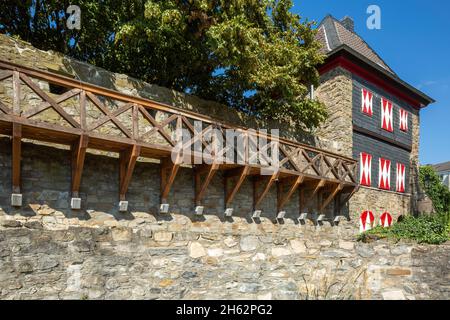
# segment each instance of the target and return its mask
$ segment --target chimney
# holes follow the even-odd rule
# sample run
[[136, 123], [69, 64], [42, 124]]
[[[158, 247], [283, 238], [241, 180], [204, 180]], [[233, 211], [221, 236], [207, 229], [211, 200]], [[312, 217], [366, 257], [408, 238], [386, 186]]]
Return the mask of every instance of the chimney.
[[354, 21], [351, 17], [347, 16], [346, 16], [340, 21], [343, 26], [348, 30], [352, 32], [354, 32]]

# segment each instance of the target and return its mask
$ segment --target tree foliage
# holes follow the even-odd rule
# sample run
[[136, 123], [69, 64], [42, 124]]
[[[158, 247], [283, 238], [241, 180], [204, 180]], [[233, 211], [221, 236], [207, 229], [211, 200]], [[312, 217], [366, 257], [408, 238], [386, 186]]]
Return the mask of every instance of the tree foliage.
[[432, 166], [424, 166], [419, 168], [419, 180], [426, 193], [430, 198], [436, 211], [442, 213], [450, 213], [450, 192], [447, 187], [444, 186], [439, 177], [435, 171]]
[[[46, 0], [7, 1], [0, 13], [0, 32], [16, 35], [42, 49], [52, 49], [115, 72], [125, 73], [149, 82], [224, 103], [255, 116], [293, 122], [300, 127], [310, 129], [318, 126], [326, 117], [325, 107], [317, 101], [308, 99], [309, 85], [318, 83], [319, 76], [316, 67], [324, 58], [319, 52], [320, 44], [316, 41], [312, 23], [291, 12], [292, 0], [90, 0], [68, 1]], [[81, 30], [68, 30], [65, 24], [67, 16], [64, 11], [71, 4], [80, 5], [82, 15]]]

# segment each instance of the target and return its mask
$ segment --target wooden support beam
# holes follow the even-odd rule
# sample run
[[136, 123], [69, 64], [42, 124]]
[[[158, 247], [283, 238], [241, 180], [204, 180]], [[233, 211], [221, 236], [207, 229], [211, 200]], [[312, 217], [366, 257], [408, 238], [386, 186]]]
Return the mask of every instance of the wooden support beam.
[[320, 210], [318, 211], [322, 212], [324, 208], [326, 208], [328, 205], [334, 198], [343, 188], [343, 184], [338, 184], [331, 193], [326, 199], [320, 206]]
[[351, 198], [359, 189], [359, 186], [357, 186], [346, 196], [348, 197], [345, 197], [343, 201], [342, 199], [340, 205], [339, 210], [343, 209], [342, 208]]
[[272, 174], [268, 180], [262, 192], [261, 192], [258, 196], [256, 191], [258, 183], [260, 182], [260, 177], [259, 179], [255, 179], [254, 188], [254, 210], [256, 210], [259, 206], [264, 198], [267, 194], [272, 186], [278, 179], [280, 172], [278, 169], [277, 171]]
[[73, 198], [79, 198], [79, 192], [84, 164], [85, 156], [89, 141], [89, 137], [85, 135], [81, 135], [77, 142], [71, 146], [72, 164], [72, 187], [71, 189]]
[[[195, 171], [195, 204], [197, 205], [201, 205], [201, 202], [212, 179], [219, 168], [219, 164], [214, 164], [207, 166], [207, 170], [203, 169], [204, 170], [200, 169]], [[201, 180], [201, 173], [203, 172], [206, 171], [206, 176], [202, 184]]]
[[160, 165], [161, 173], [161, 203], [167, 203], [167, 199], [174, 181], [180, 167], [179, 163], [173, 163], [170, 157], [165, 158], [161, 159], [161, 167]]
[[134, 169], [136, 162], [139, 156], [141, 147], [135, 144], [131, 149], [121, 153], [119, 158], [120, 164], [119, 163], [120, 169], [120, 200], [125, 201], [127, 192], [131, 179]]
[[305, 206], [305, 199], [304, 194], [305, 189], [304, 188], [300, 188], [299, 191], [299, 214], [302, 214], [304, 210]]
[[306, 209], [314, 198], [317, 196], [320, 189], [324, 187], [326, 183], [326, 180], [324, 179], [322, 179], [318, 181], [311, 195], [307, 201], [304, 208]]
[[12, 138], [12, 187], [13, 193], [20, 194], [21, 192], [21, 150], [22, 128], [22, 124], [13, 123]]
[[[228, 208], [237, 193], [248, 175], [250, 171], [250, 167], [249, 166], [245, 166], [241, 169], [241, 172], [237, 181], [232, 190], [228, 194], [228, 185], [229, 184], [225, 183], [225, 208]], [[225, 176], [226, 182], [228, 177], [226, 174]]]
[[300, 176], [296, 177], [293, 183], [287, 192], [283, 197], [282, 193], [283, 194], [282, 186], [283, 186], [282, 182], [278, 183], [279, 188], [276, 190], [278, 190], [277, 205], [277, 211], [280, 212], [288, 202], [294, 193], [303, 182], [304, 180], [304, 176]]

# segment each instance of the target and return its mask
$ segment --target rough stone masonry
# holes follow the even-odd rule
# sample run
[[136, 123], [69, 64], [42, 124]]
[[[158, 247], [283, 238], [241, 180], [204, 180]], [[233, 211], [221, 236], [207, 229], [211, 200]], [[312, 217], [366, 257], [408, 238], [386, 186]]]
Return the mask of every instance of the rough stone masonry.
[[[358, 221], [351, 215], [338, 225], [305, 223], [298, 223], [295, 195], [287, 208], [286, 222], [280, 223], [267, 215], [257, 223], [251, 219], [252, 195], [250, 182], [246, 182], [236, 198], [235, 215], [231, 220], [223, 217], [223, 183], [220, 173], [213, 179], [205, 203], [205, 217], [198, 217], [193, 214], [193, 178], [191, 169], [182, 167], [171, 195], [171, 215], [159, 215], [159, 163], [138, 160], [128, 194], [129, 213], [119, 213], [117, 208], [118, 180], [118, 160], [115, 155], [93, 152], [87, 154], [81, 189], [82, 211], [69, 210], [70, 190], [70, 157], [68, 149], [54, 145], [44, 145], [31, 141], [23, 144], [22, 165], [24, 206], [19, 209], [10, 207], [11, 181], [11, 140], [0, 136], [0, 299], [242, 299], [449, 299], [449, 246], [421, 246], [405, 243], [376, 242], [365, 244], [355, 242]], [[0, 49], [4, 59], [25, 65], [70, 75], [127, 93], [139, 95], [200, 112], [206, 112], [218, 118], [233, 117], [227, 121], [250, 124], [237, 113], [223, 113], [223, 107], [154, 86], [137, 84], [136, 80], [85, 65], [54, 53], [41, 51], [0, 34]], [[326, 149], [346, 154], [349, 141], [331, 142], [314, 138], [315, 144]], [[262, 205], [267, 212], [275, 212], [276, 194], [273, 189]], [[397, 193], [383, 193], [389, 202], [399, 203]], [[335, 78], [344, 83], [349, 80], [344, 77]], [[371, 193], [363, 199], [377, 198]], [[323, 137], [331, 134], [325, 127]], [[25, 100], [33, 104], [31, 96]]]

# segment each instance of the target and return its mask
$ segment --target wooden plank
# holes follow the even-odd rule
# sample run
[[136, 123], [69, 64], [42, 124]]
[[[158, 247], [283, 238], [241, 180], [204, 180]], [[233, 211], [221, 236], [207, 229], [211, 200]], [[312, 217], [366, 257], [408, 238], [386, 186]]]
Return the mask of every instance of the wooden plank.
[[5, 112], [3, 113], [8, 114], [10, 113], [9, 108], [0, 101], [0, 111]]
[[[286, 194], [283, 197], [280, 193], [279, 196], [280, 196], [277, 203], [277, 208], [278, 212], [280, 212], [288, 202], [294, 193], [303, 182], [304, 180], [304, 176], [298, 176], [293, 183]], [[282, 190], [280, 190], [281, 192], [282, 194]]]
[[119, 130], [129, 138], [132, 138], [132, 134], [129, 131], [114, 115], [93, 93], [89, 92], [87, 92], [87, 97], [114, 123], [119, 129]]
[[196, 188], [195, 201], [196, 205], [200, 205], [203, 198], [206, 192], [207, 188], [212, 180], [212, 179], [219, 168], [219, 164], [212, 164], [209, 168], [209, 169], [203, 182], [202, 184], [201, 181], [201, 176], [199, 172], [195, 172], [196, 177], [195, 178], [195, 190]]
[[228, 193], [228, 186], [226, 183], [225, 188], [226, 197], [225, 202], [225, 206], [228, 207], [231, 203], [237, 193], [248, 175], [250, 171], [250, 167], [249, 166], [245, 166], [242, 168], [238, 168], [242, 171], [241, 172], [237, 181], [230, 193]]
[[15, 123], [13, 123], [12, 136], [12, 185], [13, 193], [21, 193], [21, 149], [22, 129], [22, 125]]
[[170, 145], [175, 146], [176, 144], [168, 134], [164, 130], [164, 126], [165, 126], [175, 119], [177, 115], [173, 115], [169, 117], [162, 122], [163, 123], [158, 123], [148, 112], [145, 108], [141, 107], [140, 106], [139, 110], [146, 120], [150, 122], [153, 127], [152, 129], [143, 134], [139, 136], [139, 139], [142, 139], [151, 135], [157, 132], [161, 134], [163, 137]]
[[324, 211], [322, 210], [328, 206], [328, 205], [334, 198], [343, 188], [343, 184], [338, 184], [331, 193], [321, 205], [320, 207], [320, 211]]
[[80, 93], [80, 121], [81, 129], [83, 130], [87, 130], [87, 125], [86, 106], [86, 93], [83, 89]]
[[[104, 124], [111, 120], [112, 121], [117, 125], [116, 120], [119, 124], [120, 122], [116, 117], [127, 111], [131, 108], [132, 108], [132, 104], [129, 103], [122, 106], [118, 109], [111, 113], [106, 115], [103, 117], [99, 119], [93, 124], [90, 126], [89, 130], [91, 131], [95, 130]], [[132, 138], [132, 134], [128, 137]], [[130, 131], [124, 127], [127, 131], [128, 132]], [[114, 121], [113, 119], [114, 116]]]
[[317, 168], [315, 161], [323, 155], [321, 153], [317, 154], [312, 160], [309, 156], [306, 152], [306, 151], [302, 149], [302, 151], [301, 151], [308, 163], [306, 167], [304, 168], [302, 172], [306, 172], [306, 170], [310, 167], [312, 167], [316, 173], [317, 175], [322, 176], [320, 168]]
[[72, 197], [79, 197], [79, 192], [81, 181], [84, 164], [85, 156], [89, 141], [89, 137], [85, 135], [81, 135], [77, 142], [71, 146], [72, 160], [72, 187], [71, 189], [72, 193]]
[[20, 74], [20, 79], [25, 83], [39, 96], [45, 101], [49, 103], [55, 111], [71, 125], [75, 128], [80, 128], [80, 127], [79, 123], [62, 108], [50, 97], [42, 90], [29, 78], [24, 74]]
[[263, 190], [254, 200], [254, 209], [256, 210], [258, 208], [262, 201], [270, 190], [270, 189], [272, 186], [278, 179], [280, 172], [278, 169], [277, 171], [272, 174], [268, 180], [268, 181]]
[[140, 154], [141, 147], [137, 145], [133, 145], [131, 149], [121, 153], [119, 158], [120, 164], [120, 201], [125, 200], [128, 189], [132, 176], [135, 166], [137, 160]]
[[177, 163], [173, 163], [170, 157], [165, 158], [161, 159], [161, 193], [160, 197], [161, 199], [161, 203], [167, 203], [167, 199], [174, 181], [179, 169], [179, 164]]
[[[28, 118], [32, 117], [46, 110], [51, 107], [52, 107], [52, 104], [46, 101], [43, 101], [40, 105], [30, 109], [30, 110], [26, 112], [21, 116]], [[54, 99], [54, 101], [58, 104], [67, 100], [79, 94], [83, 91], [78, 89], [74, 89], [65, 93]]]

